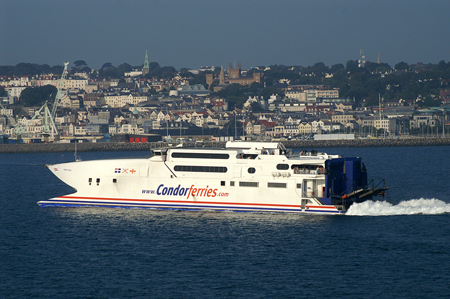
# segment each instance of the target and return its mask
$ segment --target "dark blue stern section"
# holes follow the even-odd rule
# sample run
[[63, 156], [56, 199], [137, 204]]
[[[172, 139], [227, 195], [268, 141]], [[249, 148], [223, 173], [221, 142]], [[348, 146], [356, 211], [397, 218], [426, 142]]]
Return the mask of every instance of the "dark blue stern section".
[[326, 177], [326, 197], [329, 197], [333, 195], [341, 197], [352, 192], [352, 191], [367, 187], [367, 173], [361, 162], [361, 158], [353, 157], [346, 158], [339, 158], [325, 161]]
[[371, 199], [375, 192], [380, 190], [372, 187], [368, 187], [368, 182], [367, 173], [364, 165], [359, 157], [348, 157], [344, 158], [338, 158], [325, 161], [325, 189], [324, 200], [328, 201], [328, 204], [336, 205], [346, 209], [354, 202], [360, 202], [369, 199]]

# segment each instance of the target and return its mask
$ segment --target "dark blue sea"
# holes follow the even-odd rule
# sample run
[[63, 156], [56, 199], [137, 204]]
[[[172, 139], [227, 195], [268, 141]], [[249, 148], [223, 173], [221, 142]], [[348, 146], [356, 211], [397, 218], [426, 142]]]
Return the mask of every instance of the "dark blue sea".
[[[175, 211], [93, 208], [39, 208], [37, 201], [73, 192], [71, 188], [59, 181], [42, 165], [75, 160], [72, 153], [0, 154], [0, 298], [450, 298], [450, 188], [449, 184], [450, 146], [435, 147], [345, 148], [322, 150], [328, 153], [362, 157], [371, 178], [385, 178], [390, 188], [384, 202], [369, 202], [352, 206], [349, 215], [307, 215], [189, 211]], [[80, 153], [83, 160], [123, 156], [145, 156], [146, 152], [108, 152], [104, 153]]]

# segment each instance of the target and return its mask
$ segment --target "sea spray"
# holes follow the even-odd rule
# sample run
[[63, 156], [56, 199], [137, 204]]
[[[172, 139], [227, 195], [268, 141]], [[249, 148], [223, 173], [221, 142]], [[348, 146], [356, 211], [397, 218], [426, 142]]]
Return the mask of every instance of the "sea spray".
[[430, 215], [437, 214], [450, 213], [450, 204], [438, 199], [427, 199], [422, 198], [418, 199], [413, 199], [401, 202], [395, 205], [385, 201], [368, 201], [361, 203], [353, 204], [345, 215], [358, 216], [379, 216], [402, 215], [427, 214]]

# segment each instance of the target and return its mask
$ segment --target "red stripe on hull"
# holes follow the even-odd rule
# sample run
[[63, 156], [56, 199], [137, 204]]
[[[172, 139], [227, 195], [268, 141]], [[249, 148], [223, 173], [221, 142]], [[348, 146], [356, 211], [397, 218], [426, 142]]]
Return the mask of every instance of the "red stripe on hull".
[[[67, 199], [79, 199], [86, 200], [109, 201], [120, 201], [131, 202], [129, 201], [138, 202], [146, 202], [153, 203], [160, 202], [158, 203], [187, 204], [206, 204], [229, 205], [254, 206], [280, 207], [301, 208], [301, 205], [272, 204], [258, 203], [246, 203], [224, 202], [218, 202], [196, 201], [186, 201], [164, 200], [158, 200], [136, 199], [109, 198], [82, 197], [68, 196], [61, 196], [56, 198]], [[306, 205], [307, 208], [332, 209], [337, 209], [333, 206], [310, 206]]]

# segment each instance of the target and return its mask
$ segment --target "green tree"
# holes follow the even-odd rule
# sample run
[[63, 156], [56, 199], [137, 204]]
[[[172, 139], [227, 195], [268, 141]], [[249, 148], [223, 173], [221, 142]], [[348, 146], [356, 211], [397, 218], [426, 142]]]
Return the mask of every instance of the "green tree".
[[259, 93], [258, 92], [258, 96], [262, 96], [264, 100], [268, 100], [269, 99], [271, 95], [283, 95], [283, 93], [280, 89], [273, 87], [266, 87], [268, 88], [261, 89]]
[[259, 112], [263, 111], [263, 110], [259, 103], [257, 102], [252, 102], [251, 105], [252, 112]]
[[130, 65], [126, 63], [124, 63], [120, 65], [119, 64], [118, 69], [119, 71], [124, 74], [125, 72], [129, 72], [132, 71], [133, 67]]
[[201, 84], [207, 88], [206, 81], [206, 77], [204, 72], [199, 72], [199, 74], [195, 75], [188, 73], [194, 76], [194, 79], [189, 82], [190, 86], [191, 85]]
[[62, 74], [62, 73], [64, 69], [64, 67], [60, 65], [56, 65], [56, 66], [51, 67], [49, 71], [50, 73], [57, 74]]
[[91, 73], [92, 69], [87, 66], [85, 66], [79, 70], [82, 72], [85, 73]]
[[431, 107], [438, 107], [441, 105], [441, 101], [439, 99], [435, 99], [430, 96], [425, 96], [424, 98], [419, 101], [418, 100], [418, 105], [420, 108]]
[[23, 90], [20, 96], [20, 102], [26, 107], [34, 106], [38, 106], [42, 105], [46, 101], [53, 103], [56, 96], [57, 90], [53, 85], [47, 85], [40, 87], [28, 87]]
[[349, 60], [348, 62], [347, 60], [346, 67], [346, 71], [348, 72], [352, 72], [358, 69], [358, 62], [354, 60]]
[[344, 70], [345, 68], [343, 64], [336, 64], [332, 66], [331, 65], [330, 72], [334, 74], [335, 73], [339, 71]]
[[83, 60], [76, 60], [74, 63], [74, 65], [78, 68], [80, 68], [84, 66], [87, 66], [86, 62]]
[[159, 63], [155, 62], [150, 62], [149, 64], [149, 68], [152, 69], [154, 69], [160, 67]]
[[242, 106], [248, 98], [245, 95], [246, 90], [247, 92], [247, 87], [239, 84], [231, 84], [216, 93], [219, 97], [226, 98], [228, 101], [230, 105], [230, 110], [234, 109], [234, 107], [242, 108]]
[[402, 62], [396, 64], [394, 68], [397, 70], [407, 70], [409, 67], [409, 65], [405, 62], [402, 61]]

